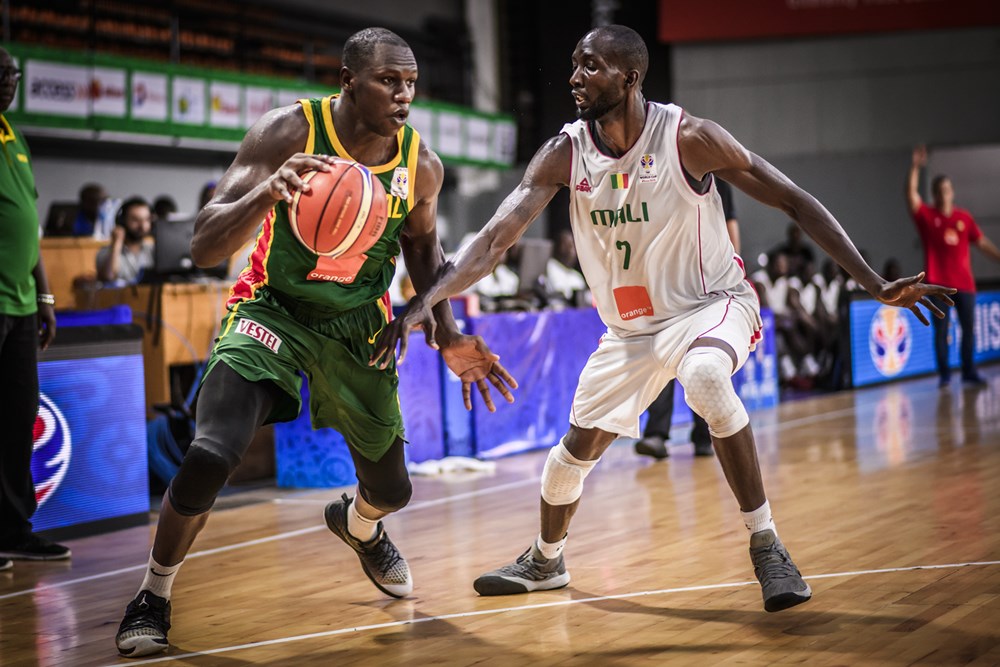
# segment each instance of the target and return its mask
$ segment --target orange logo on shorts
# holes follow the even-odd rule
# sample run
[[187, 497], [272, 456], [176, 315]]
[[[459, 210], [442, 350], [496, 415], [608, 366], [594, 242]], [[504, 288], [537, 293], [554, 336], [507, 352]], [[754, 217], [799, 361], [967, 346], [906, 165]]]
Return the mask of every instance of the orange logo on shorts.
[[652, 316], [654, 312], [647, 290], [644, 286], [617, 287], [612, 291], [622, 320], [626, 321], [647, 316]]

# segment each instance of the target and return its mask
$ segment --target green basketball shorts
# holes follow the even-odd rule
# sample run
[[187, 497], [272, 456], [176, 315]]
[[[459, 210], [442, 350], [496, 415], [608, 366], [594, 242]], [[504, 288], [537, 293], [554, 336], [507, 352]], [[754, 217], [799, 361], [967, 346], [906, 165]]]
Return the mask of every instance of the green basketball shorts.
[[203, 378], [220, 359], [248, 381], [273, 381], [286, 395], [276, 404], [266, 423], [294, 420], [301, 409], [301, 371], [308, 379], [312, 428], [331, 427], [339, 431], [350, 445], [366, 458], [377, 462], [404, 431], [398, 397], [398, 376], [394, 361], [384, 370], [368, 365], [376, 337], [389, 319], [381, 302], [375, 302], [341, 313], [321, 314], [291, 300], [263, 287], [256, 291], [253, 298], [231, 307], [223, 322]]

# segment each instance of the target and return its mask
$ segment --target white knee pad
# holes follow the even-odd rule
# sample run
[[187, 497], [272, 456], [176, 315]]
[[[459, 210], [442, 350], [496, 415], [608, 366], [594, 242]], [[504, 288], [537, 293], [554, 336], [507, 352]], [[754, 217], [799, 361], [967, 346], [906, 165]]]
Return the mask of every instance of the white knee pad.
[[685, 390], [685, 400], [692, 410], [703, 417], [707, 423], [711, 434], [716, 437], [725, 438], [737, 433], [749, 423], [749, 416], [734, 389], [731, 377], [732, 359], [725, 351], [714, 347], [696, 347], [686, 353], [678, 368], [677, 378]]
[[581, 496], [585, 479], [590, 472], [600, 459], [589, 461], [580, 460], [574, 457], [561, 442], [551, 449], [545, 464], [542, 475], [541, 494], [543, 499], [549, 504], [554, 506], [567, 505], [574, 503]]

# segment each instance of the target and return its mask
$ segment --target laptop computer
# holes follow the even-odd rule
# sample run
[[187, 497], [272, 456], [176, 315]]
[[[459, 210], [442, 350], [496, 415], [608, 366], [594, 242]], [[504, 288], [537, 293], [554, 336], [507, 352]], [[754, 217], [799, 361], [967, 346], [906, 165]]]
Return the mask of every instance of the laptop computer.
[[201, 269], [196, 266], [191, 256], [191, 241], [194, 234], [195, 218], [188, 216], [172, 217], [166, 220], [157, 222], [154, 228], [154, 264], [152, 270], [144, 273], [143, 282], [181, 281], [203, 276], [225, 278], [228, 268], [228, 260], [215, 267], [207, 269]]
[[66, 237], [73, 236], [73, 228], [78, 213], [79, 207], [77, 202], [61, 201], [57, 201], [50, 204], [43, 232], [45, 237]]

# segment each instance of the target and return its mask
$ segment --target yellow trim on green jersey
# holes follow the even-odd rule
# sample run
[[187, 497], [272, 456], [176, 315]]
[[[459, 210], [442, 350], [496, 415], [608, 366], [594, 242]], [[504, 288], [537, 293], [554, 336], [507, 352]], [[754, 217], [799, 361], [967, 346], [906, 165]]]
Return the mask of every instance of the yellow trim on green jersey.
[[306, 145], [303, 152], [311, 155], [314, 151], [315, 139], [315, 119], [314, 119], [312, 107], [309, 100], [304, 98], [296, 101], [301, 106], [309, 126], [309, 131]]
[[[327, 136], [339, 156], [358, 162], [344, 147], [340, 141], [335, 129], [332, 114], [332, 102], [338, 95], [334, 95], [322, 99], [322, 114]], [[405, 126], [397, 132], [398, 149], [394, 157], [387, 163], [377, 166], [366, 166], [373, 174], [380, 174], [394, 169], [402, 160], [402, 149]]]
[[415, 186], [419, 146], [421, 139], [419, 132], [415, 129], [412, 129], [412, 133], [407, 160], [408, 176], [408, 189], [407, 202], [408, 210], [413, 210], [415, 203]]

